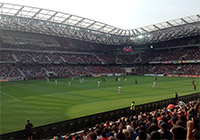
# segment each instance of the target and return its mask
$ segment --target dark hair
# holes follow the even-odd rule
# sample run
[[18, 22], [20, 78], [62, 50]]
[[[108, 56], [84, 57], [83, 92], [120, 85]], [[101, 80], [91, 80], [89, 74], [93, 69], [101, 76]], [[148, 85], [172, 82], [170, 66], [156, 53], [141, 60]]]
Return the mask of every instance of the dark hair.
[[86, 136], [89, 138], [93, 140], [96, 140], [97, 138], [96, 133], [92, 132], [91, 132]]
[[120, 132], [119, 132], [116, 137], [117, 137], [118, 140], [123, 139], [125, 139], [125, 137], [124, 133]]
[[149, 134], [154, 131], [160, 130], [159, 129], [159, 127], [154, 123], [152, 123], [150, 127], [149, 127], [147, 131], [148, 131]]
[[167, 131], [167, 125], [164, 121], [163, 124], [162, 122], [160, 126], [163, 131]]
[[151, 140], [156, 140], [160, 139], [161, 136], [159, 132], [155, 131], [152, 131], [151, 134]]
[[176, 123], [176, 125], [184, 127], [185, 125], [185, 123], [181, 120], [177, 120]]
[[147, 135], [145, 131], [141, 130], [140, 129], [138, 133], [139, 139], [146, 139], [147, 137]]
[[106, 137], [106, 131], [102, 131], [101, 135], [103, 136], [101, 137]]
[[185, 139], [186, 139], [186, 131], [184, 127], [180, 126], [174, 126], [172, 129], [172, 133], [174, 140]]

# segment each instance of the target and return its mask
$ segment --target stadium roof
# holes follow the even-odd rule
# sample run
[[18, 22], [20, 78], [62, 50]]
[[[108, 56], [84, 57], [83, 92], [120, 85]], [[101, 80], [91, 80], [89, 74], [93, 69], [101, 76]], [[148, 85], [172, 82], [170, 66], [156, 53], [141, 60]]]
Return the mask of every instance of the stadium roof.
[[[128, 43], [132, 42], [129, 40], [136, 41], [138, 38], [141, 39], [145, 37], [140, 35], [145, 35], [148, 37], [152, 36], [151, 32], [152, 33], [157, 31], [164, 30], [169, 28], [178, 27], [186, 25], [200, 22], [200, 16], [199, 14], [182, 18], [167, 21], [156, 24], [151, 25], [135, 29], [126, 30], [115, 27], [104, 23], [89, 19], [78, 16], [60, 12], [56, 11], [38, 8], [27, 6], [18, 5], [5, 3], [0, 3], [0, 11], [1, 19], [5, 19], [3, 20], [2, 20], [1, 24], [2, 28], [5, 21], [6, 23], [5, 17], [14, 17], [19, 19], [20, 18], [26, 19], [44, 21], [50, 23], [54, 23], [59, 25], [63, 27], [68, 26], [70, 26], [72, 30], [81, 31], [84, 29], [84, 32], [89, 32], [95, 34], [106, 34], [108, 38], [109, 37], [113, 36], [116, 38], [113, 43], [112, 41], [106, 44], [115, 44], [114, 42], [116, 42], [116, 44], [121, 44], [129, 42]], [[118, 41], [115, 41], [120, 38], [117, 38], [116, 37], [116, 36], [121, 37], [125, 37], [122, 42]], [[18, 20], [18, 22], [23, 22], [19, 20]]]

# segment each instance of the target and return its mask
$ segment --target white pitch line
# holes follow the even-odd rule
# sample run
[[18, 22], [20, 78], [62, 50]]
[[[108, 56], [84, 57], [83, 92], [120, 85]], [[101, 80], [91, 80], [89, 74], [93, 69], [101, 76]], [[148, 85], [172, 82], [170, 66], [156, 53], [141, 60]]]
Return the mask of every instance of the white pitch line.
[[6, 93], [0, 91], [0, 93], [1, 93], [9, 97], [18, 101], [23, 101], [21, 100], [16, 98], [10, 95], [9, 95]]

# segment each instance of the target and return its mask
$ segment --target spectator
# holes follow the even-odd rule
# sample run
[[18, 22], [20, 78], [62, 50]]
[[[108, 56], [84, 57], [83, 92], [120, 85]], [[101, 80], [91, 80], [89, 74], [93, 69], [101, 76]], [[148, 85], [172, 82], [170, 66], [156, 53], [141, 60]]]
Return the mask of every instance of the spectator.
[[[186, 139], [186, 131], [184, 127], [180, 126], [174, 126], [172, 129], [172, 135], [174, 140], [178, 140], [183, 139], [181, 140]], [[187, 136], [190, 137], [190, 136], [191, 135]]]
[[33, 132], [32, 133], [33, 125], [34, 124], [30, 123], [30, 120], [27, 120], [27, 123], [25, 127], [25, 133], [28, 140], [32, 140]]

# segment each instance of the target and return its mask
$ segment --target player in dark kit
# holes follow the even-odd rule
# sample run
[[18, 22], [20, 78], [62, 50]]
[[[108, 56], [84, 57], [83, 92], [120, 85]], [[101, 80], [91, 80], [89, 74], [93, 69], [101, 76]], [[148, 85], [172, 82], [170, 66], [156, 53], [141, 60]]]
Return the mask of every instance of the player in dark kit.
[[193, 78], [192, 84], [195, 85], [195, 82]]
[[135, 81], [135, 84], [138, 84], [137, 78]]
[[196, 86], [197, 85], [193, 84], [194, 88], [194, 90], [196, 90]]

